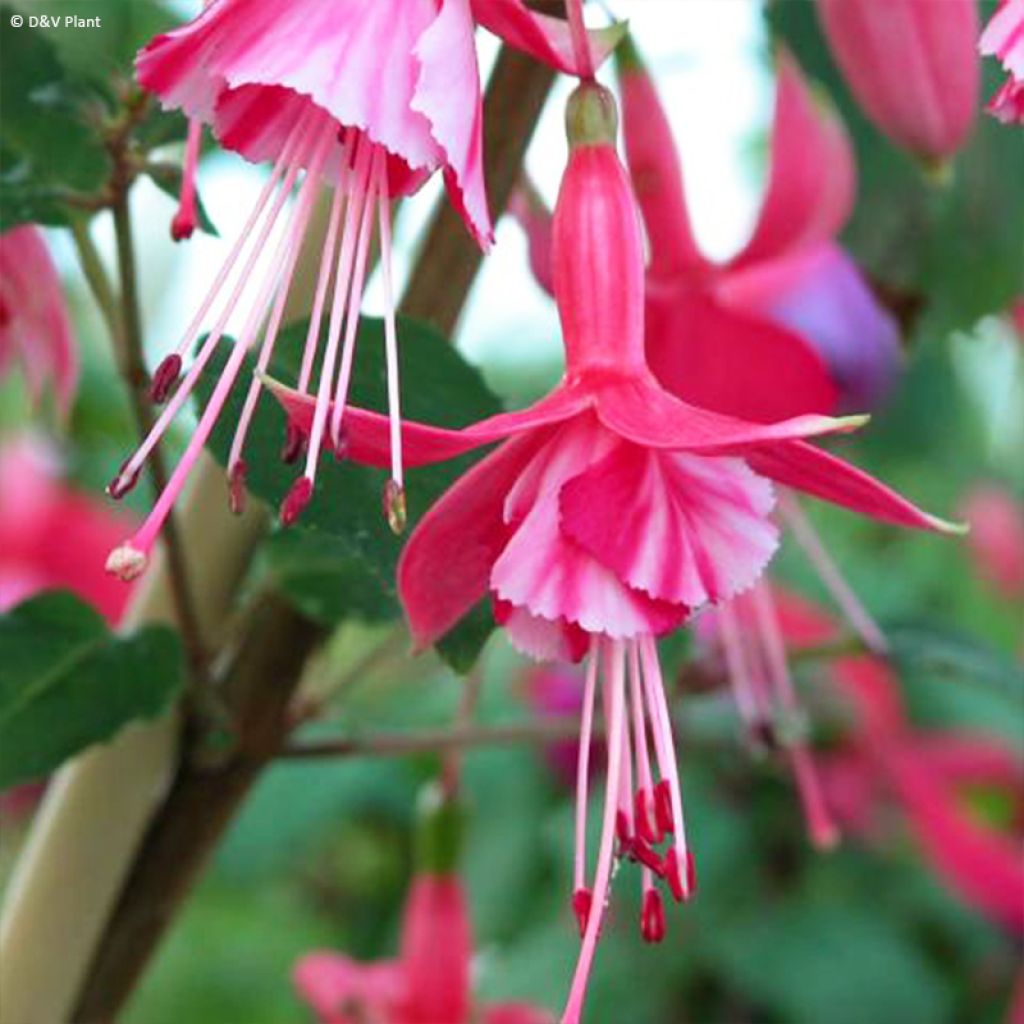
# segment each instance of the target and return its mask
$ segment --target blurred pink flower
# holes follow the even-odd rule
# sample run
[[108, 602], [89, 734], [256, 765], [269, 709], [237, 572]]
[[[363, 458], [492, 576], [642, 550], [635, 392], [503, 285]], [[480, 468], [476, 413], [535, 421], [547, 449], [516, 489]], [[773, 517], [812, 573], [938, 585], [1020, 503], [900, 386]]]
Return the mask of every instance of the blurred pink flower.
[[973, 488], [964, 498], [960, 506], [960, 513], [971, 529], [967, 539], [978, 574], [1008, 599], [1018, 598], [1024, 595], [1024, 505], [1006, 489], [994, 484], [982, 484]]
[[77, 385], [79, 369], [77, 344], [69, 318], [62, 286], [42, 233], [33, 225], [22, 225], [0, 234], [0, 376], [4, 373], [16, 357], [21, 363], [32, 399], [37, 402], [45, 384], [52, 381], [59, 409], [64, 417], [69, 413]]
[[817, 10], [828, 44], [853, 96], [874, 125], [899, 146], [924, 159], [935, 161], [951, 157], [963, 145], [974, 121], [980, 85], [980, 70], [976, 50], [979, 27], [978, 6], [975, 0], [818, 0]]
[[1024, 123], [1024, 0], [1000, 0], [1000, 4], [981, 36], [980, 50], [983, 55], [998, 57], [1008, 76], [1002, 86], [989, 100], [987, 110], [1003, 123]]
[[307, 954], [295, 965], [294, 980], [298, 991], [314, 1011], [320, 1024], [528, 1024], [552, 1024], [549, 1012], [523, 1004], [504, 1004], [480, 1007], [473, 1005], [470, 972], [472, 952], [471, 928], [462, 885], [454, 875], [419, 874], [413, 881], [405, 909], [400, 960], [362, 963], [328, 950]]

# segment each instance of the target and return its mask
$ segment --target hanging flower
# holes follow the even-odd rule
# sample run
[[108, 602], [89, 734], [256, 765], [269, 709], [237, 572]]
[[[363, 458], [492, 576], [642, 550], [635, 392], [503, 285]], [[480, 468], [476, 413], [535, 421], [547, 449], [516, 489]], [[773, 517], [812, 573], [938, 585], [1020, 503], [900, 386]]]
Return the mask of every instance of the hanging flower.
[[1001, 0], [999, 7], [991, 19], [981, 37], [980, 48], [982, 54], [997, 57], [1008, 75], [1007, 79], [988, 102], [987, 110], [1003, 123], [1024, 123], [1024, 0]]
[[953, 156], [964, 143], [974, 121], [980, 84], [980, 71], [975, 49], [979, 28], [977, 0], [889, 0], [881, 4], [873, 0], [818, 0], [817, 11], [827, 42], [853, 96], [872, 123], [897, 145], [926, 160], [939, 161]]
[[0, 375], [4, 375], [15, 358], [21, 363], [31, 398], [37, 402], [47, 382], [52, 382], [59, 410], [67, 417], [77, 387], [79, 368], [77, 344], [67, 310], [62, 286], [42, 233], [33, 225], [22, 225], [0, 234]]
[[[583, 947], [563, 1020], [578, 1021], [616, 857], [636, 861], [642, 868], [641, 932], [648, 941], [660, 941], [666, 925], [658, 879], [677, 901], [691, 896], [697, 883], [686, 840], [681, 790], [655, 638], [681, 625], [697, 608], [732, 598], [753, 585], [776, 549], [773, 479], [888, 522], [928, 529], [949, 528], [861, 472], [806, 442], [807, 437], [855, 428], [863, 418], [833, 419], [813, 413], [774, 423], [751, 423], [690, 405], [662, 390], [648, 367], [644, 349], [644, 269], [640, 226], [630, 184], [614, 148], [616, 117], [612, 94], [591, 81], [572, 94], [567, 117], [571, 152], [554, 217], [552, 261], [566, 354], [566, 378], [549, 396], [522, 412], [499, 415], [459, 431], [405, 423], [402, 436], [410, 464], [437, 461], [498, 440], [506, 441], [468, 472], [423, 518], [407, 543], [398, 568], [399, 590], [415, 641], [423, 647], [445, 634], [484, 594], [491, 593], [497, 619], [520, 650], [541, 658], [588, 656], [577, 786], [577, 846], [574, 902], [583, 934]], [[601, 842], [593, 884], [587, 882], [585, 846], [589, 747], [594, 707], [599, 690], [605, 707], [608, 770]], [[349, 407], [344, 420], [347, 456], [358, 462], [381, 465], [387, 450], [386, 420]], [[299, 392], [273, 385], [295, 428], [306, 436], [313, 427], [316, 403]]]
[[[474, 41], [474, 18], [520, 47], [563, 70], [574, 69], [566, 24], [534, 15], [518, 0], [365, 0], [325, 3], [315, 0], [219, 0], [186, 25], [154, 39], [137, 57], [138, 80], [168, 107], [181, 109], [196, 123], [208, 123], [221, 144], [254, 161], [273, 160], [274, 168], [243, 230], [175, 350], [163, 360], [153, 377], [153, 399], [169, 401], [151, 432], [110, 485], [111, 496], [120, 497], [133, 486], [144, 462], [186, 401], [221, 340], [229, 317], [238, 308], [249, 309], [240, 333], [182, 459], [141, 530], [111, 554], [107, 568], [126, 579], [137, 575], [236, 383], [245, 356], [263, 330], [256, 362], [264, 372], [272, 355], [296, 263], [322, 182], [334, 189], [298, 386], [299, 391], [316, 396], [318, 411], [310, 436], [286, 439], [284, 457], [295, 462], [305, 454], [303, 471], [280, 508], [282, 522], [294, 522], [311, 499], [319, 456], [326, 438], [337, 444], [349, 386], [368, 255], [375, 231], [381, 250], [391, 443], [391, 477], [386, 492], [389, 522], [400, 531], [405, 521], [395, 305], [391, 268], [391, 200], [416, 191], [434, 171], [442, 171], [450, 198], [476, 240], [485, 248], [493, 236], [483, 179], [481, 90]], [[230, 499], [239, 509], [245, 494], [245, 442], [262, 386], [257, 376], [250, 384], [229, 456]], [[178, 384], [183, 362], [216, 307], [209, 330], [183, 380]], [[282, 220], [263, 279], [253, 281], [256, 265]], [[614, 29], [595, 34], [595, 51], [605, 55], [618, 36]], [[321, 325], [331, 288], [334, 296], [322, 352]], [[297, 198], [287, 214], [288, 198], [301, 177]]]

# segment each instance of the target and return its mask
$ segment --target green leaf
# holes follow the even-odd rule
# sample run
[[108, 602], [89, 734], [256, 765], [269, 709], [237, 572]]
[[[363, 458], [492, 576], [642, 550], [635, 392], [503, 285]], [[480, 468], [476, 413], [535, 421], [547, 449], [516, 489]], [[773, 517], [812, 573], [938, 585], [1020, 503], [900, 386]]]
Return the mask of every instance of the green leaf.
[[[386, 472], [341, 462], [326, 454], [321, 459], [314, 498], [298, 523], [288, 529], [303, 540], [273, 542], [270, 564], [274, 577], [286, 581], [284, 592], [321, 621], [337, 621], [349, 614], [371, 619], [400, 615], [395, 592], [395, 570], [402, 540], [391, 533], [381, 508]], [[403, 417], [457, 428], [500, 411], [500, 406], [478, 372], [430, 325], [399, 318]], [[247, 481], [250, 492], [276, 509], [301, 471], [280, 459], [286, 424], [284, 413], [269, 395], [262, 396], [246, 445]], [[386, 409], [386, 379], [382, 320], [363, 317], [359, 332], [351, 392], [352, 401], [370, 409]], [[478, 457], [472, 454], [443, 464], [412, 469], [406, 482], [409, 528]], [[471, 665], [494, 623], [477, 611], [446, 640], [442, 654], [463, 671]], [[225, 465], [253, 365], [248, 359], [208, 445], [221, 463]], [[285, 382], [296, 380], [307, 329], [305, 322], [287, 327], [279, 338], [271, 373]], [[206, 402], [227, 356], [227, 343], [214, 357], [198, 388], [201, 399]], [[310, 563], [320, 556], [319, 569]], [[334, 587], [336, 596], [328, 600], [327, 595]]]
[[177, 635], [168, 627], [152, 626], [125, 637], [112, 634], [99, 614], [71, 594], [56, 592], [33, 598], [0, 617], [0, 776], [0, 788], [45, 775], [88, 746], [110, 739], [122, 726], [135, 719], [156, 717], [167, 707], [182, 683], [182, 659]]
[[[180, 165], [162, 163], [149, 166], [146, 170], [147, 176], [164, 192], [177, 201], [180, 195], [183, 173]], [[215, 237], [219, 237], [219, 233], [208, 215], [197, 190], [196, 197], [198, 225], [203, 232]]]
[[467, 674], [475, 663], [494, 628], [493, 616], [489, 600], [485, 599], [480, 602], [454, 627], [437, 642], [436, 649], [441, 658], [458, 674]]
[[[0, 123], [0, 137], [5, 155], [15, 154], [31, 168], [22, 172], [22, 180], [32, 179], [40, 186], [47, 183], [85, 192], [96, 191], [108, 174], [108, 160], [97, 131], [86, 121], [91, 118], [97, 121], [103, 116], [103, 104], [98, 94], [68, 74], [60, 62], [52, 44], [41, 32], [29, 27], [27, 18], [19, 28], [10, 23], [17, 12], [3, 4], [0, 8], [0, 51], [5, 56], [0, 65], [0, 92], [3, 96], [3, 117]], [[7, 204], [5, 171], [0, 199], [0, 205]]]

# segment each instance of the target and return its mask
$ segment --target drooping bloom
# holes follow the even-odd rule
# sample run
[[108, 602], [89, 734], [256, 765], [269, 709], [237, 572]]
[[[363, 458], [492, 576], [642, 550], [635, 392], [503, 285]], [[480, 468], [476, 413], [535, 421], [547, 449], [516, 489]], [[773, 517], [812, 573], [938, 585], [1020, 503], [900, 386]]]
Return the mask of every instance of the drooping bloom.
[[[575, 903], [583, 934], [582, 951], [563, 1020], [579, 1020], [616, 855], [642, 865], [642, 934], [658, 942], [666, 929], [659, 879], [678, 901], [694, 893], [695, 875], [686, 842], [681, 789], [655, 640], [703, 606], [730, 599], [754, 583], [776, 548], [773, 479], [897, 525], [931, 529], [947, 527], [872, 479], [804, 439], [854, 427], [864, 421], [810, 414], [774, 423], [752, 423], [690, 405], [662, 389], [647, 365], [644, 347], [644, 275], [642, 237], [632, 189], [614, 148], [616, 117], [612, 95], [591, 81], [575, 91], [568, 112], [570, 156], [554, 217], [552, 261], [566, 354], [566, 375], [556, 391], [522, 412], [499, 415], [457, 432], [406, 422], [403, 441], [410, 464], [433, 462], [500, 439], [505, 442], [474, 467], [424, 516], [405, 547], [398, 569], [400, 593], [416, 644], [426, 646], [445, 634], [484, 595], [491, 594], [497, 620], [520, 650], [539, 658], [588, 658], [578, 779]], [[591, 724], [598, 692], [604, 702], [608, 769], [601, 841], [593, 883], [587, 882], [585, 838]], [[386, 420], [351, 407], [345, 412], [346, 454], [355, 461], [382, 466], [387, 450]], [[314, 423], [315, 401], [276, 384], [274, 389], [296, 429], [307, 435]]]
[[968, 542], [978, 573], [1008, 599], [1024, 597], [1024, 505], [1005, 489], [994, 484], [976, 486], [966, 496], [960, 507], [961, 516], [971, 527]]
[[1024, 123], [1024, 0], [1001, 0], [1000, 5], [986, 27], [980, 41], [981, 54], [998, 57], [1008, 76], [1002, 86], [988, 101], [987, 110], [1003, 123]]
[[926, 160], [937, 161], [952, 157], [963, 144], [973, 124], [980, 85], [980, 70], [976, 52], [979, 24], [977, 0], [885, 0], [817, 0], [818, 16], [832, 53], [855, 99], [872, 123], [895, 144]]
[[15, 359], [21, 363], [31, 398], [37, 401], [47, 383], [52, 383], [58, 407], [64, 416], [69, 412], [78, 381], [79, 365], [77, 345], [68, 314], [60, 280], [41, 232], [33, 225], [22, 225], [0, 234], [0, 375], [4, 374]]
[[0, 583], [0, 611], [8, 608], [46, 589], [68, 589], [101, 612], [112, 625], [118, 621], [131, 591], [102, 571], [102, 555], [134, 524], [131, 515], [109, 511], [101, 502], [64, 484], [61, 480], [57, 455], [40, 439], [27, 434], [5, 441], [0, 448]]
[[[245, 356], [263, 330], [256, 362], [264, 372], [272, 355], [295, 266], [321, 184], [333, 186], [333, 198], [297, 389], [316, 396], [319, 411], [306, 445], [304, 470], [280, 508], [283, 522], [292, 522], [309, 502], [325, 436], [337, 443], [349, 386], [368, 255], [375, 231], [379, 240], [386, 310], [385, 325], [392, 476], [387, 489], [389, 520], [397, 531], [405, 524], [397, 351], [391, 267], [391, 200], [417, 190], [434, 171], [442, 170], [450, 198], [478, 243], [488, 246], [492, 232], [483, 179], [481, 90], [473, 35], [476, 21], [503, 34], [508, 41], [567, 71], [573, 67], [566, 23], [535, 15], [517, 0], [346, 0], [332, 4], [315, 0], [219, 0], [187, 25], [155, 38], [137, 57], [138, 80], [168, 107], [180, 108], [196, 123], [208, 123], [221, 144], [253, 161], [274, 161], [273, 171], [243, 230], [174, 352], [165, 358], [154, 374], [153, 397], [169, 401], [149, 436], [112, 481], [109, 493], [119, 497], [133, 485], [145, 460], [185, 402], [221, 340], [230, 315], [238, 307], [249, 312], [182, 459], [141, 530], [112, 554], [108, 568], [127, 579], [141, 572], [156, 537], [235, 384]], [[236, 508], [244, 500], [245, 440], [262, 386], [258, 376], [251, 381], [229, 456], [230, 496]], [[209, 330], [181, 384], [175, 389], [183, 363], [210, 318]], [[617, 35], [606, 30], [596, 36], [595, 51], [605, 54]], [[299, 438], [286, 440], [284, 456], [289, 462], [303, 455]], [[271, 253], [262, 279], [253, 280], [257, 262], [269, 245]], [[322, 351], [321, 326], [331, 289], [334, 295]], [[286, 213], [289, 195], [302, 177], [296, 201]]]

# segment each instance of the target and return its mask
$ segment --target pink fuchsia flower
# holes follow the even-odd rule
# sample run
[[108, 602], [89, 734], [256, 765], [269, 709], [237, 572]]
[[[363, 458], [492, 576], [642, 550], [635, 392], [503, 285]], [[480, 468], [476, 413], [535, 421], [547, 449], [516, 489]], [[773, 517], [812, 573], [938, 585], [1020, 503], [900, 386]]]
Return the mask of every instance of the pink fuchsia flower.
[[51, 381], [60, 412], [64, 415], [68, 414], [77, 387], [79, 368], [77, 344], [69, 318], [62, 286], [42, 233], [33, 225], [22, 225], [0, 234], [0, 375], [4, 374], [16, 358], [21, 363], [32, 401], [38, 401], [45, 385]]
[[62, 483], [57, 457], [41, 440], [25, 435], [4, 442], [0, 450], [0, 556], [0, 610], [6, 609], [46, 589], [68, 589], [102, 613], [112, 625], [118, 621], [131, 592], [100, 570], [103, 554], [134, 524], [131, 516], [113, 513], [93, 498]]
[[886, 4], [871, 0], [817, 0], [818, 16], [832, 53], [855, 99], [872, 123], [895, 144], [928, 161], [940, 161], [953, 156], [964, 143], [974, 121], [980, 85], [980, 70], [976, 52], [979, 24], [976, 0], [887, 0]]
[[[254, 161], [273, 160], [273, 171], [237, 241], [174, 352], [165, 358], [154, 374], [153, 398], [169, 401], [150, 434], [109, 486], [115, 498], [133, 487], [143, 463], [184, 404], [222, 338], [229, 316], [244, 302], [250, 311], [183, 457], [143, 527], [109, 557], [108, 568], [126, 579], [141, 573], [155, 539], [236, 382], [245, 356], [263, 329], [257, 362], [262, 373], [272, 356], [293, 273], [318, 191], [325, 181], [334, 191], [298, 388], [316, 396], [319, 410], [306, 446], [304, 470], [279, 510], [285, 523], [295, 520], [312, 497], [317, 464], [325, 434], [337, 444], [349, 386], [368, 254], [375, 230], [379, 239], [384, 290], [392, 478], [386, 491], [390, 522], [397, 531], [405, 525], [397, 348], [391, 268], [391, 200], [417, 190], [434, 171], [442, 171], [452, 202], [481, 246], [489, 245], [492, 233], [483, 177], [481, 91], [474, 39], [476, 20], [503, 34], [510, 42], [568, 72], [574, 68], [566, 23], [532, 14], [520, 0], [347, 0], [333, 4], [314, 0], [220, 0], [183, 27], [156, 37], [136, 58], [138, 79], [168, 107], [180, 108], [196, 123], [209, 123], [220, 143]], [[258, 375], [251, 381], [229, 456], [230, 498], [235, 508], [244, 501], [245, 441], [262, 385]], [[184, 361], [214, 308], [213, 323], [181, 385], [174, 391]], [[250, 281], [279, 221], [281, 225], [262, 280]], [[595, 34], [595, 51], [603, 56], [617, 36], [615, 30]], [[322, 353], [319, 349], [324, 309], [332, 286], [334, 298]], [[303, 456], [300, 438], [287, 438], [284, 457], [291, 462]], [[290, 214], [285, 213], [288, 197], [306, 171]]]
[[1003, 123], [1024, 123], [1024, 0], [1001, 0], [1000, 5], [986, 27], [980, 41], [981, 54], [997, 57], [1008, 74], [1006, 81], [988, 102], [987, 110]]
[[552, 1018], [546, 1011], [519, 1003], [474, 1008], [472, 1001], [470, 971], [472, 939], [464, 892], [458, 878], [452, 875], [421, 874], [414, 879], [405, 910], [400, 960], [364, 964], [332, 952], [314, 952], [303, 957], [294, 968], [295, 986], [323, 1024], [472, 1024], [550, 1024]]
[[[578, 1021], [616, 856], [642, 865], [642, 933], [651, 942], [664, 936], [664, 914], [658, 878], [678, 901], [694, 893], [695, 876], [686, 841], [681, 790], [655, 638], [681, 625], [695, 609], [729, 599], [753, 584], [777, 548], [772, 479], [887, 521], [931, 530], [947, 527], [866, 475], [806, 442], [806, 437], [853, 428], [863, 420], [806, 415], [775, 423], [751, 423], [688, 404], [663, 390], [645, 362], [643, 244], [632, 189], [615, 151], [616, 107], [608, 90], [589, 82], [573, 93], [567, 117], [571, 150], [554, 217], [552, 261], [566, 354], [566, 375], [557, 390], [525, 411], [499, 415], [457, 432], [406, 422], [403, 442], [411, 464], [433, 462], [500, 440], [505, 442], [468, 472], [424, 517], [410, 538], [399, 563], [399, 590], [416, 644], [434, 643], [489, 592], [499, 621], [518, 648], [539, 658], [587, 657], [577, 800], [577, 845], [574, 898], [584, 942], [563, 1020]], [[608, 770], [601, 842], [592, 886], [584, 877], [588, 763], [594, 707], [599, 690], [604, 703]], [[385, 419], [350, 407], [345, 414], [346, 454], [355, 461], [381, 466], [388, 450]], [[305, 436], [312, 428], [316, 403], [296, 391], [273, 385], [293, 424]]]
[[978, 574], [1009, 600], [1024, 595], [1024, 505], [1004, 488], [993, 484], [975, 486], [960, 505], [960, 513], [971, 529], [967, 539]]

